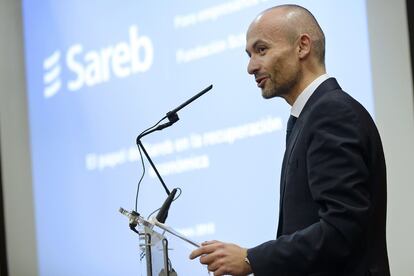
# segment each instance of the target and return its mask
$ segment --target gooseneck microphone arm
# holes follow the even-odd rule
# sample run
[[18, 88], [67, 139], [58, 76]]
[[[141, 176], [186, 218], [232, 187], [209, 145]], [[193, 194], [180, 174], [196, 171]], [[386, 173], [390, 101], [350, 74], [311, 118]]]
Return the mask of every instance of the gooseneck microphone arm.
[[179, 119], [177, 112], [198, 98], [207, 92], [212, 89], [213, 85], [209, 85], [209, 86], [176, 108], [168, 112], [160, 121], [160, 122], [168, 118], [168, 122], [146, 130], [141, 133], [136, 139], [137, 146], [141, 148], [150, 164], [156, 174], [167, 194], [170, 195], [170, 192], [164, 181], [158, 171], [156, 167], [146, 150], [141, 141], [141, 138], [153, 132], [161, 130], [165, 128], [169, 127], [178, 121]]
[[137, 145], [137, 146], [141, 148], [150, 164], [157, 176], [161, 183], [167, 194], [168, 196], [170, 193], [170, 192], [164, 181], [158, 171], [155, 165], [147, 152], [140, 139], [141, 138], [144, 136], [150, 133], [156, 131], [154, 130], [153, 130], [143, 134], [146, 134], [141, 136], [138, 136], [136, 141]]

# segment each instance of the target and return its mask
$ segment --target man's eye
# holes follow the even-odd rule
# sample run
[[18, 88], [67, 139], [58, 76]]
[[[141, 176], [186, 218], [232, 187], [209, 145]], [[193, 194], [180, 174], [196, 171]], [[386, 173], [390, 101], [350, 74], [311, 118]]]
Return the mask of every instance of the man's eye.
[[266, 48], [264, 47], [259, 47], [258, 49], [257, 47], [257, 52], [260, 54], [264, 54], [266, 50]]

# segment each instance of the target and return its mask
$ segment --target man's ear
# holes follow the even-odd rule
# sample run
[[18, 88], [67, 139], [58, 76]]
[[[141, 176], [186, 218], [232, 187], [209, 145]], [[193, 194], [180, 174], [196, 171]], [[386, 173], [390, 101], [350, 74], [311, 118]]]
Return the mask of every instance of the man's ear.
[[310, 53], [312, 42], [310, 36], [307, 34], [301, 34], [299, 38], [298, 45], [298, 52], [299, 58], [303, 59], [303, 58], [307, 57]]

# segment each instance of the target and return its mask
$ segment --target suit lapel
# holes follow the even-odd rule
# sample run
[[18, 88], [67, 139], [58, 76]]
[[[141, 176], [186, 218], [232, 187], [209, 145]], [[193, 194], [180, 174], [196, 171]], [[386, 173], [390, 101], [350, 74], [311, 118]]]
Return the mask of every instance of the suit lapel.
[[282, 233], [283, 210], [283, 206], [284, 194], [286, 185], [286, 181], [285, 181], [287, 169], [291, 153], [296, 143], [299, 134], [302, 128], [302, 120], [298, 118], [293, 128], [290, 136], [286, 145], [286, 148], [282, 164], [281, 176], [280, 187], [279, 210], [279, 219], [278, 224], [277, 237], [279, 237]]
[[299, 134], [303, 126], [301, 118], [298, 118], [293, 128], [287, 144], [286, 145], [286, 149], [284, 155], [282, 166], [281, 179], [281, 188], [280, 195], [281, 201], [280, 199], [281, 203], [284, 195], [285, 185], [285, 181], [286, 173], [290, 157], [293, 149], [295, 145]]

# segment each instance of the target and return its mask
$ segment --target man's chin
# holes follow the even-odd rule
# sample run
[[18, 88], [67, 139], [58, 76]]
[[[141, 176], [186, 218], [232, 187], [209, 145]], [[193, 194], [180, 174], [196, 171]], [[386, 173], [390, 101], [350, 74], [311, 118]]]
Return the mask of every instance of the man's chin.
[[268, 99], [276, 97], [277, 95], [271, 91], [264, 89], [262, 89], [262, 96], [264, 99]]

